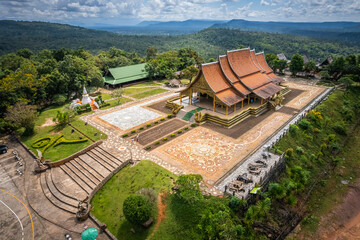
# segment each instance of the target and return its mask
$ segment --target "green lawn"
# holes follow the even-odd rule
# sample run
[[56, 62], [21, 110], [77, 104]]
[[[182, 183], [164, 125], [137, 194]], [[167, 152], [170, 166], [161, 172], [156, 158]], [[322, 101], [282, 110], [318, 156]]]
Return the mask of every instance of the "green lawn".
[[106, 102], [107, 103], [111, 104], [105, 107], [102, 107], [101, 110], [102, 110], [114, 107], [128, 102], [131, 102], [132, 100], [128, 98], [123, 97], [119, 100], [121, 101], [119, 103], [118, 99], [111, 100]]
[[114, 97], [111, 95], [112, 94], [102, 92], [101, 94], [102, 98], [104, 101], [110, 99]]
[[[46, 121], [46, 119], [55, 117], [58, 111], [62, 111], [65, 105], [63, 106], [49, 108], [41, 112], [37, 118], [35, 124], [35, 133], [31, 136], [22, 137], [22, 141], [37, 155], [37, 151], [31, 146], [33, 142], [40, 138], [48, 136], [53, 137], [57, 137], [60, 133], [64, 135], [65, 139], [72, 140], [76, 140], [84, 136], [77, 132], [71, 133], [72, 126], [65, 125], [62, 129], [55, 125], [42, 127], [42, 126]], [[65, 144], [61, 144], [55, 147], [51, 147], [47, 149], [43, 155], [45, 159], [50, 159], [51, 161], [55, 161], [60, 160], [73, 154], [92, 144], [93, 143], [89, 140], [81, 143]], [[75, 117], [75, 118], [71, 123], [82, 132], [88, 136], [95, 141], [99, 140], [102, 133], [102, 139], [107, 138], [107, 135], [103, 133], [91, 126], [86, 124], [78, 118], [81, 116], [92, 113], [93, 112], [87, 112], [82, 114]], [[96, 137], [94, 135], [95, 131], [98, 133]]]
[[144, 92], [133, 95], [131, 97], [138, 99], [144, 98], [147, 97], [161, 93], [169, 91], [164, 89], [158, 88], [158, 89], [154, 89], [149, 91]]
[[140, 88], [134, 88], [130, 87], [128, 88], [124, 88], [124, 90], [123, 94], [125, 95], [129, 95], [141, 92], [150, 90], [155, 89], [157, 88], [148, 87]]
[[148, 82], [135, 85], [131, 86], [134, 87], [150, 86], [159, 86], [163, 85], [163, 83], [156, 81], [151, 81], [153, 82]]
[[[71, 125], [78, 129], [79, 130], [94, 141], [96, 141], [107, 138], [107, 136], [106, 134], [101, 132], [97, 129], [88, 124], [86, 125], [85, 126], [85, 122], [77, 118], [75, 120], [71, 122]], [[97, 132], [97, 136], [93, 135]]]
[[[156, 212], [154, 223], [150, 228], [146, 229], [132, 226], [124, 217], [122, 209], [124, 200], [130, 195], [143, 188], [154, 188], [158, 193], [162, 190], [169, 192], [172, 186], [173, 179], [177, 179], [175, 175], [158, 165], [150, 161], [143, 160], [133, 167], [127, 166], [114, 176], [99, 190], [91, 201], [91, 205], [93, 206], [92, 214], [107, 225], [109, 230], [119, 239], [146, 239], [152, 232], [156, 222]], [[130, 232], [131, 227], [135, 229], [136, 233], [134, 234]]]

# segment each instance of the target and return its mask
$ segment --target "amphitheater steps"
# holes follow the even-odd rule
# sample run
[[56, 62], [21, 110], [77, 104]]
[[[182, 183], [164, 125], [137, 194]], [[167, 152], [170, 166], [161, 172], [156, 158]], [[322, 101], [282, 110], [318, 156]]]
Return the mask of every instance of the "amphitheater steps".
[[67, 166], [69, 165], [63, 164], [65, 165], [61, 165], [60, 168], [75, 182], [88, 194], [90, 194], [92, 189], [93, 189], [76, 174]]
[[47, 199], [54, 205], [59, 208], [65, 211], [72, 213], [76, 213], [77, 210], [76, 207], [69, 205], [61, 201], [57, 198], [56, 198], [48, 187], [46, 180], [46, 173], [42, 173], [40, 178], [40, 182], [42, 190]]
[[73, 214], [77, 212], [78, 202], [79, 200], [83, 200], [88, 197], [99, 184], [116, 169], [125, 163], [104, 149], [99, 147], [97, 147], [57, 167], [51, 168], [40, 175], [39, 182], [40, 187], [43, 191], [44, 197], [48, 200], [48, 204], [52, 204], [55, 207], [63, 210], [69, 213]]
[[117, 167], [105, 160], [103, 156], [102, 158], [100, 154], [99, 156], [99, 153], [92, 150], [88, 152], [87, 153], [87, 154], [101, 165], [105, 167], [105, 168], [111, 172], [112, 171]]
[[75, 163], [79, 166], [86, 171], [87, 171], [99, 181], [100, 181], [105, 177], [102, 175], [97, 171], [92, 166], [87, 164], [79, 158], [75, 158], [74, 160], [74, 164]]
[[84, 167], [86, 165], [93, 169], [97, 172], [103, 177], [105, 177], [112, 171], [108, 169], [108, 168], [101, 164], [102, 163], [93, 158], [88, 154], [85, 154], [80, 156], [76, 159], [79, 159], [79, 163], [81, 159], [81, 161], [83, 164]]
[[71, 166], [72, 170], [74, 170], [78, 176], [82, 178], [82, 180], [86, 181], [86, 182], [94, 184], [95, 186], [100, 183], [101, 180], [98, 179], [87, 170], [82, 167], [74, 161], [71, 161], [66, 164], [70, 166]]

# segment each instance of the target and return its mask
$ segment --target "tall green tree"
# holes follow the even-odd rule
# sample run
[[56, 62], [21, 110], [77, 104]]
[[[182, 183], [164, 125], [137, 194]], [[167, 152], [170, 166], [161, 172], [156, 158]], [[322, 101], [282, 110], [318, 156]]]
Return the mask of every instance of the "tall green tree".
[[290, 71], [294, 77], [295, 76], [296, 76], [298, 72], [302, 71], [304, 65], [304, 61], [301, 55], [297, 53], [293, 55], [290, 64]]
[[149, 46], [146, 50], [146, 60], [148, 61], [154, 59], [158, 53], [158, 49], [153, 46]]

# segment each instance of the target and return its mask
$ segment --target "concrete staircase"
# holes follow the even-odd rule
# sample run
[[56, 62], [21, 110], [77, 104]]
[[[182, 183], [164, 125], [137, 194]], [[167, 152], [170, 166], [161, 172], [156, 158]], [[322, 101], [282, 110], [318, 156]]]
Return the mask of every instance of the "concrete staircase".
[[64, 164], [41, 173], [40, 180], [41, 188], [46, 198], [56, 207], [73, 214], [77, 212], [78, 201], [84, 199], [95, 191], [98, 185], [101, 185], [105, 183], [106, 179], [112, 172], [121, 168], [128, 163], [127, 159], [119, 159], [98, 145], [97, 147]]

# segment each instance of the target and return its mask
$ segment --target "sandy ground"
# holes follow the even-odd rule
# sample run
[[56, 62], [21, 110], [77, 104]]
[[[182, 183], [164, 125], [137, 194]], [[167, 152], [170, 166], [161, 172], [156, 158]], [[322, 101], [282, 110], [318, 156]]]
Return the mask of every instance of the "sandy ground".
[[45, 123], [40, 126], [43, 127], [44, 127], [56, 125], [56, 121], [55, 123], [52, 118], [46, 118], [46, 119]]
[[356, 240], [360, 239], [360, 179], [358, 179], [356, 183], [349, 187], [349, 192], [343, 197], [343, 202], [339, 205], [329, 214], [326, 217], [322, 218], [316, 235], [318, 239], [341, 240]]

